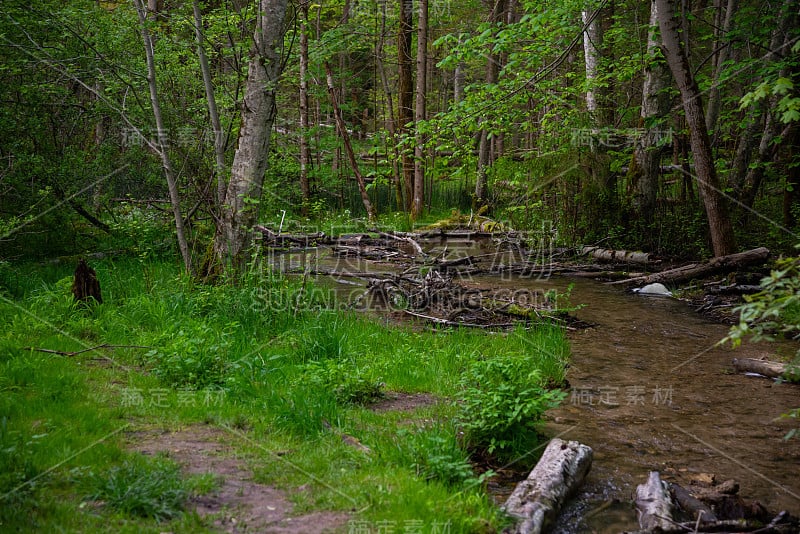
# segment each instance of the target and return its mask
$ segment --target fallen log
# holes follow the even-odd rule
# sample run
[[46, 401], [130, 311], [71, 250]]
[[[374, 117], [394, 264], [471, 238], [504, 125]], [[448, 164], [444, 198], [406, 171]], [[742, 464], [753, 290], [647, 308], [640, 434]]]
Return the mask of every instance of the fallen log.
[[464, 327], [485, 329], [496, 328], [510, 328], [515, 326], [515, 323], [470, 323], [450, 320], [423, 314], [405, 309], [401, 310], [408, 315], [428, 321], [435, 324], [451, 327]]
[[707, 505], [690, 494], [688, 490], [679, 485], [674, 483], [669, 483], [669, 489], [670, 493], [674, 499], [683, 510], [691, 515], [692, 517], [701, 522], [714, 522], [718, 521], [717, 517]]
[[574, 441], [567, 442], [555, 437], [549, 443], [542, 457], [526, 479], [519, 483], [503, 507], [506, 512], [519, 520], [512, 532], [519, 534], [540, 534], [553, 525], [562, 506], [581, 484], [591, 468], [593, 453], [591, 448]]
[[656, 263], [661, 260], [657, 260], [649, 253], [633, 251], [606, 249], [594, 246], [586, 246], [581, 249], [581, 255], [589, 255], [601, 261], [628, 263], [645, 264]]
[[796, 366], [779, 362], [746, 358], [740, 359], [734, 358], [733, 363], [734, 369], [738, 372], [747, 372], [756, 373], [771, 378], [783, 377], [792, 380], [796, 380], [800, 379], [800, 369]]
[[763, 247], [735, 254], [714, 258], [704, 263], [694, 263], [648, 275], [635, 277], [624, 280], [609, 282], [608, 285], [622, 285], [627, 286], [649, 284], [654, 283], [677, 282], [689, 280], [695, 278], [702, 278], [713, 274], [733, 271], [741, 267], [763, 263], [769, 257], [769, 250]]
[[417, 256], [426, 257], [427, 255], [424, 251], [419, 243], [415, 239], [411, 237], [411, 234], [399, 235], [394, 233], [390, 233], [380, 232], [379, 234], [380, 236], [390, 240], [396, 240], [402, 242], [408, 243], [415, 251]]
[[674, 524], [672, 517], [673, 504], [670, 495], [660, 477], [658, 471], [650, 471], [647, 483], [637, 486], [635, 503], [639, 513], [639, 523], [642, 531], [652, 531], [657, 529], [668, 530], [672, 528]]

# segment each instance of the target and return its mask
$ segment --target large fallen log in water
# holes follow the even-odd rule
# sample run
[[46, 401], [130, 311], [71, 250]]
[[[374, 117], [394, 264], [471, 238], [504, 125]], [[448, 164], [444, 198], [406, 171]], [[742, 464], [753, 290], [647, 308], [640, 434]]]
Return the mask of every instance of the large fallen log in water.
[[674, 524], [672, 517], [673, 503], [665, 484], [657, 471], [651, 471], [647, 482], [637, 486], [635, 503], [639, 513], [639, 523], [642, 530], [651, 531], [658, 529], [667, 530], [671, 529]]
[[761, 247], [756, 249], [730, 255], [717, 257], [703, 263], [695, 263], [651, 274], [607, 283], [611, 285], [620, 285], [629, 286], [656, 283], [680, 282], [696, 278], [702, 278], [714, 274], [734, 271], [741, 267], [760, 264], [767, 260], [769, 253], [768, 249]]
[[503, 507], [506, 512], [519, 520], [512, 532], [519, 534], [538, 534], [547, 530], [554, 522], [561, 507], [581, 484], [591, 467], [593, 452], [591, 448], [574, 441], [566, 442], [555, 437], [548, 445], [542, 457], [526, 479], [519, 483]]

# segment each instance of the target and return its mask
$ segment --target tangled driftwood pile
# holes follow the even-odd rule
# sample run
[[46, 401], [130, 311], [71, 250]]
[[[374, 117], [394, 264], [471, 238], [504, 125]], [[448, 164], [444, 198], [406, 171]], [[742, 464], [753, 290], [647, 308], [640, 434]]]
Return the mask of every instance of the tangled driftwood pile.
[[573, 328], [586, 325], [555, 308], [555, 304], [547, 294], [540, 292], [529, 292], [522, 295], [508, 294], [508, 291], [469, 287], [456, 282], [454, 277], [438, 269], [432, 268], [424, 274], [405, 272], [399, 275], [369, 280], [368, 290], [373, 299], [373, 303], [438, 325], [489, 328], [506, 328], [533, 322], [559, 322]]

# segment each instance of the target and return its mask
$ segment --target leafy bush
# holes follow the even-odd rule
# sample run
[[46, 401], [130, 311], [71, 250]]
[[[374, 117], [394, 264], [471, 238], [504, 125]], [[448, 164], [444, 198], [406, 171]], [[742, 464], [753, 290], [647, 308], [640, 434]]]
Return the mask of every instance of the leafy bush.
[[476, 361], [471, 364], [461, 382], [463, 390], [458, 421], [465, 434], [466, 442], [469, 448], [507, 457], [525, 453], [538, 443], [537, 427], [545, 411], [558, 405], [566, 396], [562, 391], [545, 389], [542, 384], [543, 380], [539, 371], [527, 356], [508, 356]]
[[[746, 303], [733, 310], [740, 314], [739, 323], [731, 328], [729, 335], [721, 342], [731, 342], [736, 348], [745, 336], [752, 334], [752, 341], [772, 340], [777, 333], [796, 338], [800, 337], [800, 257], [792, 257], [778, 260], [770, 275], [761, 280], [761, 291], [754, 295], [746, 296]], [[800, 383], [800, 350], [798, 350], [790, 367], [784, 375], [784, 379]], [[800, 418], [800, 409], [794, 409], [781, 417], [795, 419]], [[787, 432], [786, 439], [800, 435], [800, 428], [795, 428]]]
[[141, 456], [134, 456], [127, 460], [120, 466], [113, 467], [104, 474], [91, 476], [89, 480], [90, 492], [87, 498], [105, 503], [109, 506], [125, 514], [156, 519], [160, 521], [172, 519], [180, 514], [190, 493], [181, 479], [178, 466], [171, 462], [161, 459], [151, 460]]

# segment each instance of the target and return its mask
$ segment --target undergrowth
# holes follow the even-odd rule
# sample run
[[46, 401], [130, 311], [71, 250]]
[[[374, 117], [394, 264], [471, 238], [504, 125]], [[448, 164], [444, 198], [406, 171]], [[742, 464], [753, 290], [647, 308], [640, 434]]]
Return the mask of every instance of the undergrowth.
[[[562, 331], [553, 325], [499, 335], [463, 330], [424, 332], [384, 324], [366, 315], [326, 309], [307, 283], [255, 268], [244, 282], [202, 286], [182, 276], [176, 263], [109, 258], [95, 263], [105, 303], [90, 307], [75, 305], [69, 292], [71, 265], [2, 265], [3, 289], [0, 300], [0, 530], [120, 530], [193, 532], [211, 528], [200, 517], [182, 511], [193, 486], [170, 461], [130, 455], [129, 431], [145, 428], [174, 428], [207, 423], [230, 432], [235, 454], [252, 459], [257, 480], [288, 489], [312, 486], [312, 491], [292, 492], [297, 510], [361, 510], [353, 519], [424, 522], [429, 527], [437, 520], [447, 519], [453, 532], [499, 530], [508, 522], [484, 490], [491, 472], [478, 476], [471, 462], [474, 450], [506, 458], [525, 454], [536, 444], [540, 416], [564, 396], [551, 387], [563, 383], [568, 347]], [[434, 404], [404, 411], [373, 411], [370, 405], [396, 392], [425, 394]], [[366, 453], [348, 444], [343, 437], [351, 437], [373, 452]]]

